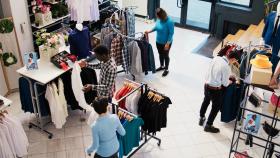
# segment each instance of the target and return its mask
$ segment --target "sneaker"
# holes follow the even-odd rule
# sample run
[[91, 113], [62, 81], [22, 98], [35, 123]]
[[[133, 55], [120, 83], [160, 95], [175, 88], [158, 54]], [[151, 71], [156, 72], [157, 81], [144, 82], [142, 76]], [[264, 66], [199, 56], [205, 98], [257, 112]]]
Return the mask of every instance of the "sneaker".
[[214, 127], [215, 126], [210, 125], [206, 125], [204, 128], [205, 133], [206, 132], [214, 133], [218, 133], [221, 131], [219, 129]]
[[199, 124], [199, 126], [203, 126], [206, 119], [205, 117], [200, 117]]
[[157, 72], [164, 70], [165, 68], [161, 66], [162, 67], [157, 68], [156, 71]]
[[169, 74], [169, 70], [165, 70], [162, 75], [162, 77], [164, 77], [168, 75]]

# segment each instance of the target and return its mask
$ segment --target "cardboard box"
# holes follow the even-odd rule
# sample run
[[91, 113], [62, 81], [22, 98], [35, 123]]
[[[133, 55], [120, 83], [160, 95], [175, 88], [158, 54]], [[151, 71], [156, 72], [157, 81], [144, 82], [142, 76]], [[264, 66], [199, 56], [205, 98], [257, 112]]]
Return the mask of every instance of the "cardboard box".
[[250, 80], [252, 84], [267, 85], [269, 85], [270, 79], [271, 81], [272, 72], [272, 68], [267, 69], [263, 69], [257, 68], [253, 66], [252, 65], [250, 76]]

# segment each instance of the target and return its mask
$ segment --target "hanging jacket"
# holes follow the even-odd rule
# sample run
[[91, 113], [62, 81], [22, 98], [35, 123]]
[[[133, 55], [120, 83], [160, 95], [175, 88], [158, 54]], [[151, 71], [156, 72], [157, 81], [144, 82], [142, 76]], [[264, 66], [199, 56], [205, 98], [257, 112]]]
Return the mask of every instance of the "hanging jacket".
[[[20, 99], [23, 111], [26, 112], [34, 113], [34, 111], [33, 107], [31, 94], [30, 89], [29, 82], [26, 78], [22, 77], [20, 77], [19, 80], [19, 87]], [[42, 92], [45, 92], [46, 87], [40, 86], [38, 86], [38, 94], [39, 94], [43, 93], [43, 94], [39, 96], [39, 100], [41, 113], [42, 116], [48, 116], [50, 113], [49, 105], [47, 101], [44, 96], [45, 94]], [[32, 89], [34, 86], [34, 82], [36, 81], [32, 81]]]
[[232, 121], [237, 118], [238, 110], [240, 105], [241, 89], [239, 85], [235, 84], [230, 84], [226, 89], [224, 94], [222, 107], [221, 110], [221, 121], [227, 123]]
[[[81, 75], [80, 73], [83, 86], [87, 84], [91, 84], [95, 85], [99, 84], [97, 82], [97, 77], [96, 73], [94, 69], [86, 68], [82, 68]], [[93, 101], [97, 96], [97, 92], [95, 91], [91, 91], [84, 93], [84, 95], [85, 99], [87, 103], [87, 104], [91, 104]]]

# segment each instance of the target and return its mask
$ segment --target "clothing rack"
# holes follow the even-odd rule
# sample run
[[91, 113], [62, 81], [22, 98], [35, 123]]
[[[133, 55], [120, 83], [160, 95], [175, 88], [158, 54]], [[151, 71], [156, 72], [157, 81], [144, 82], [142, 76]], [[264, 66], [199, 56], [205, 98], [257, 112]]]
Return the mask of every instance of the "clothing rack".
[[[131, 36], [133, 36], [137, 34], [138, 34], [142, 35], [139, 37], [144, 37], [144, 33], [142, 32], [137, 32], [131, 35], [126, 35], [122, 34], [119, 30], [115, 28], [115, 24], [113, 24], [112, 19], [116, 13], [120, 12], [121, 11], [126, 11], [122, 9], [121, 9], [116, 5], [117, 10], [111, 15], [109, 22], [109, 26], [116, 34], [122, 36], [120, 37], [132, 40], [140, 40], [137, 38]], [[135, 9], [138, 7], [136, 6], [129, 6], [125, 8]], [[133, 74], [131, 74], [133, 79], [134, 82], [135, 80], [135, 75]], [[122, 71], [118, 71], [117, 73], [121, 73], [126, 71], [124, 70], [120, 70]]]
[[[263, 158], [270, 158], [269, 155], [270, 152], [278, 153], [279, 154], [280, 153], [277, 149], [279, 146], [280, 148], [280, 144], [273, 141], [273, 137], [267, 134], [267, 138], [258, 136], [254, 134], [251, 134], [247, 132], [242, 130], [243, 126], [237, 126], [241, 124], [238, 121], [240, 115], [242, 121], [243, 119], [246, 111], [252, 113], [260, 115], [262, 117], [272, 120], [271, 124], [270, 124], [274, 129], [280, 120], [276, 115], [277, 111], [279, 107], [277, 106], [273, 114], [273, 116], [267, 115], [265, 114], [246, 107], [247, 101], [248, 103], [249, 93], [249, 87], [251, 86], [254, 88], [260, 88], [264, 89], [264, 88], [268, 90], [270, 88], [266, 88], [262, 86], [253, 84], [245, 83], [247, 85], [246, 92], [244, 99], [241, 103], [240, 106], [235, 124], [230, 151], [229, 158], [231, 157], [233, 153], [237, 153], [244, 156], [248, 157], [247, 155], [244, 154], [237, 150], [240, 142], [240, 140], [247, 140], [241, 136], [241, 134], [250, 135], [254, 138], [258, 140], [258, 141], [255, 140], [252, 144], [262, 148], [264, 149]], [[278, 147], [274, 148], [272, 152], [269, 146], [273, 144]], [[279, 104], [280, 100], [280, 96], [278, 96], [277, 102], [276, 106], [277, 105]], [[266, 144], [264, 145], [261, 143], [255, 143], [257, 142], [263, 142]], [[266, 100], [262, 100], [263, 103], [266, 103]], [[250, 158], [254, 158], [250, 156], [249, 157]], [[261, 126], [259, 130], [261, 130]]]
[[[120, 99], [115, 102], [117, 103], [112, 103], [112, 109], [113, 113], [117, 114], [119, 109], [121, 111], [122, 111], [132, 116], [137, 117], [139, 117], [138, 116], [127, 111], [119, 107], [118, 105], [121, 101], [125, 99], [129, 96], [136, 92], [136, 91], [141, 90], [141, 95], [143, 95], [146, 88], [148, 88], [147, 84], [142, 83], [138, 83], [134, 81], [128, 80], [130, 79], [125, 79], [125, 80], [134, 84], [138, 85], [138, 87], [137, 87], [133, 90]], [[149, 134], [145, 131], [141, 130], [141, 140], [143, 139], [143, 135], [144, 135], [144, 139], [143, 143], [139, 146], [126, 157], [129, 158], [130, 158], [137, 152], [152, 139], [154, 139], [158, 141], [157, 145], [160, 146], [161, 144], [161, 139], [156, 137], [156, 136]]]

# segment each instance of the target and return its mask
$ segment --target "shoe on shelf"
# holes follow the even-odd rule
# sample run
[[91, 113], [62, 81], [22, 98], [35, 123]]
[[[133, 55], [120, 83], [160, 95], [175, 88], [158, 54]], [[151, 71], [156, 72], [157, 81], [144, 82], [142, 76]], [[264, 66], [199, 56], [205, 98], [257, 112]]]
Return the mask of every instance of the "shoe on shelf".
[[199, 126], [203, 126], [206, 119], [205, 117], [200, 117], [199, 124]]
[[205, 133], [206, 132], [214, 133], [218, 133], [221, 131], [219, 129], [214, 127], [215, 126], [210, 125], [206, 125], [204, 128]]
[[161, 67], [157, 68], [156, 71], [157, 72], [161, 71], [165, 69], [162, 65]]
[[165, 70], [162, 75], [162, 77], [164, 77], [168, 75], [169, 74], [169, 70]]

